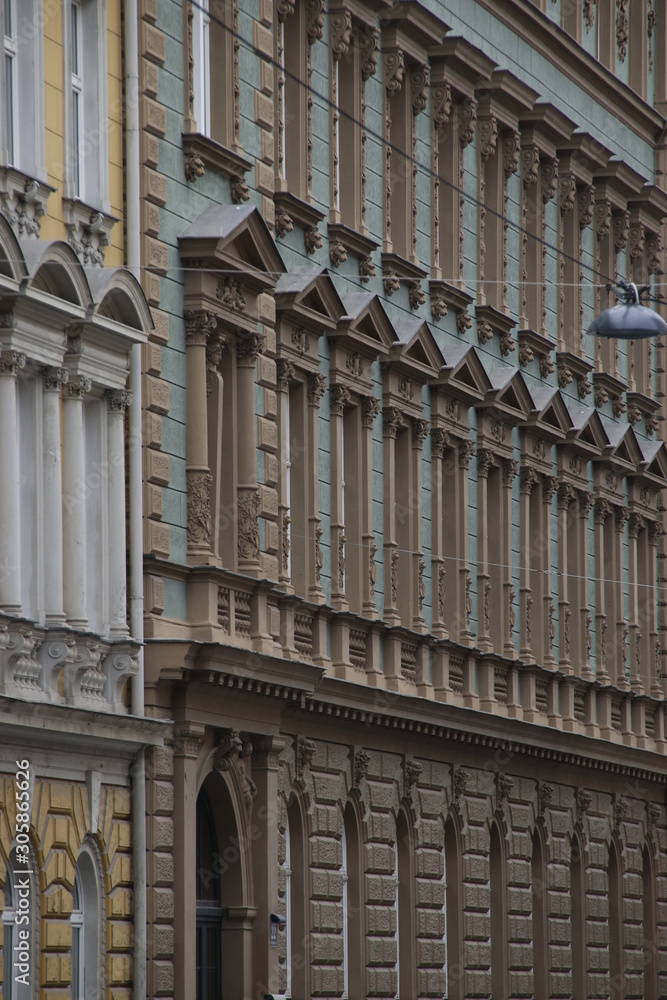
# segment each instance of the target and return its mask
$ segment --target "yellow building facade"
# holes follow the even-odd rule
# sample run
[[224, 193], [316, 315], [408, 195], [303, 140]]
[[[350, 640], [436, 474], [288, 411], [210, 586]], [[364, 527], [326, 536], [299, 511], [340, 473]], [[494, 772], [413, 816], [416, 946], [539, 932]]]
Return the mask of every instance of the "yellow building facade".
[[0, 420], [2, 426], [0, 508], [0, 990], [1, 1000], [69, 1000], [72, 996], [129, 1000], [142, 952], [134, 948], [135, 897], [143, 898], [133, 863], [137, 832], [132, 820], [137, 801], [133, 778], [146, 745], [159, 742], [159, 726], [143, 718], [141, 646], [131, 633], [127, 607], [125, 501], [130, 451], [128, 375], [132, 348], [145, 342], [153, 321], [140, 285], [125, 267], [123, 203], [123, 74], [120, 0], [9, 0], [0, 16], [4, 53], [0, 75]]

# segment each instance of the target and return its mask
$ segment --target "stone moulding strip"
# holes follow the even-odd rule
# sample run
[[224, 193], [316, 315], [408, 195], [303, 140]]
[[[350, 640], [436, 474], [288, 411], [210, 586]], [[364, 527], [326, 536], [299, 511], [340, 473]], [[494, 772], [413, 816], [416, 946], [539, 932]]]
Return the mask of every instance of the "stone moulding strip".
[[[393, 730], [495, 750], [499, 748], [512, 755], [535, 758], [563, 765], [585, 768], [642, 780], [652, 784], [667, 785], [667, 758], [653, 752], [605, 742], [604, 749], [608, 751], [618, 750], [623, 754], [648, 754], [655, 768], [643, 767], [606, 758], [595, 758], [585, 751], [579, 752], [545, 746], [543, 742], [520, 741], [504, 736], [470, 731], [421, 719], [410, 718], [396, 712], [386, 713], [337, 703], [323, 694], [311, 695], [283, 684], [263, 681], [215, 670], [197, 670], [197, 680], [216, 681], [219, 686], [275, 699], [279, 698], [292, 703], [291, 708], [347, 722]], [[575, 735], [577, 742], [592, 742], [600, 751], [600, 739]], [[442, 705], [450, 711], [457, 711], [458, 706]], [[558, 736], [566, 740], [569, 735], [558, 731]], [[556, 732], [545, 728], [544, 736]], [[657, 769], [658, 764], [664, 767], [663, 772]], [[468, 715], [470, 710], [458, 709]], [[393, 694], [399, 702], [402, 696]], [[323, 685], [327, 685], [327, 678], [323, 678]]]
[[536, 7], [525, 0], [505, 0], [501, 5], [495, 0], [479, 0], [481, 6], [511, 29], [547, 60], [557, 67], [610, 113], [626, 123], [643, 140], [655, 148], [656, 137], [664, 127], [664, 120], [661, 115], [620, 81], [608, 70], [581, 49], [573, 63], [572, 56], [573, 47], [571, 36], [556, 26]]

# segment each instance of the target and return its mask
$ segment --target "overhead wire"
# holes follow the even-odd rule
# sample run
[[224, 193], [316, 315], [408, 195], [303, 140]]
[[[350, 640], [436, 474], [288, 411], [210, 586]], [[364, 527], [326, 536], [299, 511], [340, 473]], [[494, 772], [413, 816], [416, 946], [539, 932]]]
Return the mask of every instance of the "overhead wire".
[[[608, 284], [615, 284], [616, 280], [552, 243], [525, 228], [508, 216], [486, 204], [473, 195], [466, 192], [451, 180], [434, 171], [430, 166], [422, 163], [413, 156], [345, 110], [298, 75], [289, 70], [277, 60], [246, 39], [220, 18], [207, 10], [198, 0], [191, 0], [191, 5], [203, 13], [212, 21], [229, 33], [234, 40], [300, 86], [330, 109], [364, 130], [370, 136], [382, 145], [401, 156], [409, 163], [440, 183], [446, 185], [467, 201], [511, 227], [518, 233], [534, 240], [540, 247], [544, 247], [551, 252], [602, 279], [600, 284], [591, 287], [604, 287]], [[561, 283], [551, 281], [551, 285]]]

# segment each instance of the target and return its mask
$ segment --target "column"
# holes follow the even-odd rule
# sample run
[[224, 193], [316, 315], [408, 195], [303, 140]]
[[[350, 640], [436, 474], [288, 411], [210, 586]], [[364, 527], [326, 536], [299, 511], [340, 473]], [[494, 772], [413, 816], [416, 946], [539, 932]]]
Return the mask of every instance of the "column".
[[63, 608], [63, 518], [62, 497], [63, 493], [61, 449], [60, 393], [62, 386], [69, 382], [69, 373], [64, 369], [52, 368], [43, 374], [43, 528], [44, 592], [45, 619], [47, 624], [62, 624], [66, 620]]
[[579, 491], [579, 517], [577, 532], [576, 564], [572, 566], [568, 565], [568, 569], [577, 582], [577, 603], [576, 612], [578, 616], [578, 655], [575, 665], [575, 674], [591, 678], [593, 674], [591, 665], [592, 629], [593, 619], [589, 609], [588, 588], [588, 546], [589, 516], [596, 502], [593, 494], [587, 491]]
[[411, 451], [413, 496], [409, 517], [411, 521], [412, 582], [411, 593], [412, 620], [411, 626], [414, 631], [425, 632], [426, 626], [423, 611], [426, 589], [424, 575], [426, 566], [422, 550], [422, 452], [423, 444], [430, 431], [430, 424], [428, 420], [420, 418], [412, 419], [412, 447]]
[[520, 501], [521, 506], [520, 517], [520, 551], [521, 555], [520, 578], [520, 613], [521, 621], [520, 658], [526, 663], [535, 663], [535, 658], [532, 648], [533, 597], [532, 592], [530, 574], [532, 560], [531, 549], [531, 536], [532, 528], [530, 514], [532, 490], [538, 485], [538, 475], [534, 469], [524, 468], [521, 472], [520, 488], [521, 492]]
[[202, 724], [190, 723], [176, 724], [174, 732], [174, 835], [173, 848], [174, 870], [174, 1000], [192, 1000], [192, 985], [196, 980], [196, 957], [193, 942], [193, 930], [196, 925], [196, 890], [197, 870], [196, 829], [198, 756], [204, 740], [205, 728]]
[[307, 457], [307, 491], [308, 541], [306, 548], [306, 579], [308, 583], [308, 599], [320, 604], [325, 603], [325, 596], [321, 584], [321, 571], [323, 560], [321, 545], [323, 530], [320, 525], [319, 506], [319, 419], [320, 401], [327, 388], [325, 376], [320, 373], [312, 373], [308, 376], [307, 391], [307, 425], [306, 431]]
[[559, 620], [561, 631], [559, 646], [559, 669], [565, 674], [572, 674], [572, 668], [570, 652], [571, 648], [571, 633], [572, 611], [570, 604], [570, 596], [568, 582], [569, 567], [568, 562], [568, 554], [570, 523], [570, 506], [575, 498], [574, 488], [567, 483], [560, 483], [557, 496], [558, 512], [558, 576], [559, 592], [558, 596]]
[[70, 374], [68, 384], [64, 386], [63, 407], [63, 577], [64, 609], [68, 624], [78, 628], [87, 628], [86, 521], [85, 492], [85, 456], [83, 418], [83, 395], [91, 390], [91, 380], [83, 376]]
[[208, 463], [206, 346], [209, 335], [215, 330], [217, 319], [211, 312], [187, 312], [185, 316], [186, 326], [186, 468], [187, 490], [187, 557], [190, 564], [208, 563], [211, 546], [211, 513], [210, 496], [212, 480]]
[[373, 528], [373, 471], [372, 456], [374, 423], [381, 410], [381, 403], [375, 396], [362, 397], [361, 434], [361, 463], [362, 471], [361, 496], [362, 570], [362, 613], [366, 618], [378, 619], [378, 613], [375, 602], [375, 590], [376, 574], [375, 557], [377, 550]]
[[[445, 639], [449, 637], [446, 620], [447, 607], [456, 607], [456, 602], [451, 598], [456, 592], [456, 564], [447, 566], [444, 550], [444, 527], [443, 464], [444, 454], [451, 446], [450, 436], [444, 429], [436, 428], [431, 431], [431, 513], [432, 587], [433, 591], [432, 604], [432, 634], [439, 639]], [[447, 602], [447, 571], [451, 571], [450, 584], [451, 592]], [[452, 507], [448, 506], [448, 518], [452, 517]]]
[[238, 571], [253, 576], [259, 575], [260, 565], [259, 500], [256, 475], [255, 367], [263, 338], [257, 333], [239, 333], [236, 340], [237, 379], [237, 394], [238, 406], [236, 431], [238, 435], [237, 542]]
[[[608, 620], [605, 596], [605, 533], [604, 528], [605, 522], [612, 512], [611, 505], [605, 500], [600, 498], [595, 501], [594, 515], [595, 531], [595, 561], [596, 595], [596, 669], [598, 680], [602, 676], [608, 679], [606, 667], [606, 659]], [[592, 678], [592, 673], [589, 666], [587, 672]]]
[[0, 607], [5, 613], [21, 614], [20, 517], [20, 501], [18, 447], [17, 371], [25, 367], [25, 355], [14, 351], [3, 350], [0, 354], [0, 466], [2, 472], [2, 487], [0, 491]]
[[289, 410], [290, 402], [289, 393], [290, 383], [295, 375], [295, 365], [290, 361], [281, 357], [277, 362], [277, 414], [281, 446], [278, 453], [279, 471], [279, 564], [279, 585], [289, 593], [293, 593], [290, 570], [291, 526], [290, 497], [289, 492], [288, 448], [292, 445], [288, 440], [289, 428]]
[[514, 645], [513, 633], [516, 616], [515, 606], [516, 596], [513, 584], [512, 531], [512, 492], [513, 482], [519, 471], [517, 459], [510, 459], [503, 462], [502, 472], [503, 486], [502, 484], [501, 537], [500, 541], [501, 561], [502, 598], [500, 608], [500, 633], [503, 644], [503, 655], [511, 659], [517, 659], [517, 652]]
[[107, 418], [108, 461], [108, 526], [109, 548], [108, 565], [109, 627], [111, 636], [124, 636], [128, 634], [127, 617], [126, 576], [125, 467], [124, 414], [131, 401], [131, 394], [124, 390], [107, 392], [108, 413]]
[[[332, 475], [331, 506], [331, 601], [333, 608], [342, 611], [349, 609], [345, 591], [345, 549], [347, 538], [345, 532], [344, 491], [345, 470], [344, 451], [344, 409], [350, 404], [351, 396], [350, 391], [345, 385], [335, 384], [330, 387], [330, 460]], [[357, 502], [356, 491], [357, 484], [349, 484], [355, 491], [355, 503]]]
[[222, 452], [223, 408], [223, 380], [219, 367], [226, 344], [226, 339], [216, 329], [209, 336], [206, 348], [207, 367], [206, 372], [207, 419], [208, 465], [211, 477], [210, 496], [211, 525], [210, 560], [212, 564], [222, 565], [220, 532], [222, 520], [220, 513], [222, 502], [222, 479], [228, 470], [223, 471]]
[[461, 527], [457, 534], [456, 559], [456, 571], [458, 575], [457, 602], [456, 610], [458, 641], [468, 646], [474, 646], [475, 640], [471, 628], [472, 602], [472, 581], [468, 559], [469, 505], [469, 468], [471, 459], [476, 451], [474, 442], [467, 440], [459, 444], [458, 457], [458, 468], [456, 472], [456, 501], [457, 524]]
[[614, 607], [609, 609], [615, 637], [612, 647], [614, 651], [613, 661], [610, 665], [611, 682], [623, 689], [629, 689], [626, 672], [627, 662], [627, 644], [629, 633], [628, 625], [625, 620], [623, 592], [623, 562], [624, 530], [629, 517], [629, 512], [626, 506], [615, 506], [614, 555], [615, 578], [618, 582], [615, 587], [614, 594]]
[[630, 669], [630, 680], [632, 691], [637, 694], [644, 694], [644, 687], [641, 674], [641, 641], [642, 637], [640, 621], [638, 575], [638, 536], [644, 525], [642, 516], [631, 512], [628, 522], [629, 578], [629, 592], [630, 596], [629, 611]]
[[478, 648], [484, 652], [494, 652], [490, 632], [490, 595], [491, 585], [488, 562], [488, 533], [489, 527], [488, 516], [488, 474], [494, 459], [494, 453], [488, 449], [483, 449], [478, 453], [477, 472], [477, 545], [478, 563], [477, 586], [478, 610]]
[[401, 621], [398, 609], [398, 587], [399, 555], [396, 536], [396, 518], [395, 514], [396, 498], [396, 472], [395, 449], [397, 432], [403, 425], [403, 415], [398, 408], [391, 407], [383, 409], [383, 454], [384, 510], [384, 565], [385, 569], [384, 622], [389, 625], [400, 625]]
[[649, 692], [654, 698], [662, 698], [662, 691], [659, 675], [659, 641], [657, 603], [658, 549], [661, 527], [658, 521], [649, 521], [647, 525], [648, 560], [648, 586], [645, 604], [648, 618], [646, 623], [649, 633], [649, 647], [650, 657], [647, 665], [650, 679]]
[[542, 529], [545, 539], [540, 559], [540, 569], [544, 583], [542, 595], [543, 602], [542, 615], [542, 626], [543, 630], [542, 645], [544, 652], [542, 659], [543, 666], [548, 669], [555, 669], [556, 663], [553, 651], [556, 625], [555, 619], [556, 607], [552, 596], [551, 565], [551, 519], [553, 498], [558, 484], [557, 478], [551, 476], [544, 476], [542, 483], [543, 508]]
[[262, 887], [255, 894], [256, 914], [253, 931], [253, 976], [261, 996], [280, 994], [279, 957], [279, 948], [271, 945], [270, 936], [271, 926], [270, 922], [271, 914], [281, 914], [278, 896], [278, 887], [280, 869], [277, 804], [279, 800], [279, 790], [280, 754], [287, 742], [282, 736], [264, 738], [254, 745], [252, 757], [252, 777], [256, 787], [256, 792], [253, 804], [253, 821], [259, 833], [252, 846], [253, 879], [255, 887]]

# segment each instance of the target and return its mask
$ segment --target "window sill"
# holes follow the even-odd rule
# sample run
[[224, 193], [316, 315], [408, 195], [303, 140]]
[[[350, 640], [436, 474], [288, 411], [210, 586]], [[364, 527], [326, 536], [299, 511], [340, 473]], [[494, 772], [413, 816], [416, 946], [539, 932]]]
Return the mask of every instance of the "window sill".
[[182, 137], [184, 157], [184, 170], [187, 181], [191, 182], [204, 175], [206, 167], [230, 179], [243, 179], [244, 174], [251, 169], [252, 164], [239, 153], [200, 133], [182, 133]]

